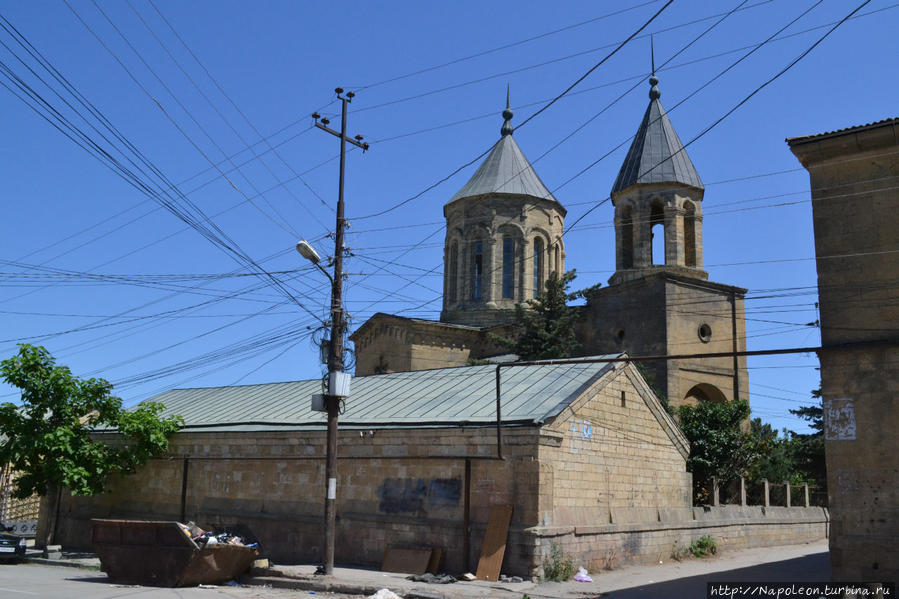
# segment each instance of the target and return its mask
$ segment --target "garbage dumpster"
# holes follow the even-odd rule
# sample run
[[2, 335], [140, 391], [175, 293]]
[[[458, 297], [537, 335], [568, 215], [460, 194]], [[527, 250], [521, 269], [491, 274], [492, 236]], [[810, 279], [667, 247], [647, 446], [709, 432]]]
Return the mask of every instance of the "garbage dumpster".
[[201, 548], [190, 537], [176, 521], [146, 521], [93, 519], [92, 524], [91, 541], [101, 561], [101, 569], [114, 581], [164, 587], [191, 586], [199, 584], [218, 584], [232, 579], [248, 570], [258, 553], [254, 548], [241, 545], [221, 544], [209, 544]]

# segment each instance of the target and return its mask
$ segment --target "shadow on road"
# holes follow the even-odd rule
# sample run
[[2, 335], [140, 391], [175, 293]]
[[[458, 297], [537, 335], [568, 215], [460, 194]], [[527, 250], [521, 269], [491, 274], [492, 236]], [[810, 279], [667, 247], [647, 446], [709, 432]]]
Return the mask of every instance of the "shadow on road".
[[818, 553], [796, 558], [754, 566], [721, 571], [695, 576], [602, 593], [591, 597], [598, 597], [620, 599], [644, 599], [656, 597], [706, 598], [707, 582], [828, 582], [830, 578], [830, 570], [829, 555], [827, 551]]

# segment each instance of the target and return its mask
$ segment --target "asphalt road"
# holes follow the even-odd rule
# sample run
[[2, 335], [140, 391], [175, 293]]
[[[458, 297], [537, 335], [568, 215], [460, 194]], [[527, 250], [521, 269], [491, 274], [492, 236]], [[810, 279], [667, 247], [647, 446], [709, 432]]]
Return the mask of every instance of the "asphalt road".
[[[425, 590], [456, 599], [520, 599], [525, 592], [531, 599], [590, 599], [705, 598], [707, 582], [826, 582], [830, 575], [826, 539], [811, 544], [726, 551], [710, 559], [689, 559], [646, 566], [633, 566], [593, 573], [594, 583], [577, 582], [529, 584], [517, 589], [485, 586], [480, 583], [443, 585]], [[131, 597], [152, 598], [253, 598], [260, 599], [288, 597], [299, 599], [358, 599], [364, 596], [278, 589], [263, 587], [222, 587], [169, 589], [112, 584], [101, 571], [26, 563], [18, 564], [0, 564], [0, 599], [46, 598], [51, 599], [107, 599]], [[341, 581], [367, 585], [390, 584], [382, 572], [363, 570], [339, 569]]]
[[260, 599], [287, 597], [298, 599], [354, 599], [359, 596], [344, 595], [255, 587], [242, 587], [184, 588], [172, 589], [112, 584], [103, 572], [64, 567], [22, 563], [0, 563], [0, 596], [4, 599], [111, 599], [134, 597], [145, 599], [188, 599], [195, 598], [210, 599], [227, 598]]

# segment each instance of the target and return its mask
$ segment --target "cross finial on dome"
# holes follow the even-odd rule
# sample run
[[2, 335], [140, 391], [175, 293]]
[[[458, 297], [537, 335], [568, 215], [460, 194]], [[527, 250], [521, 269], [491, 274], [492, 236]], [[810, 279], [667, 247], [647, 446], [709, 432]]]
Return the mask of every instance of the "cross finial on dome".
[[650, 100], [655, 100], [659, 99], [661, 94], [659, 89], [657, 86], [659, 80], [655, 75], [654, 49], [653, 36], [650, 36], [651, 46], [651, 76], [649, 80], [651, 87], [649, 94]]
[[506, 107], [502, 114], [504, 121], [501, 130], [501, 136], [511, 135], [514, 129], [511, 124], [511, 120], [514, 114], [510, 107], [510, 87], [507, 83], [507, 90]]

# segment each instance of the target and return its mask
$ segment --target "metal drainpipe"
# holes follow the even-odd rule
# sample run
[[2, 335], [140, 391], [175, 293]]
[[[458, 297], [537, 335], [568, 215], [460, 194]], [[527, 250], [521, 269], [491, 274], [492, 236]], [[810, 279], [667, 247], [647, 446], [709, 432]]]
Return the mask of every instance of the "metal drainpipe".
[[188, 477], [189, 465], [189, 458], [183, 458], [182, 478], [181, 499], [180, 520], [182, 523], [186, 521], [186, 501]]
[[497, 459], [503, 460], [502, 449], [502, 438], [501, 415], [501, 377], [500, 375], [501, 365], [497, 365], [496, 372], [496, 424], [497, 446]]

